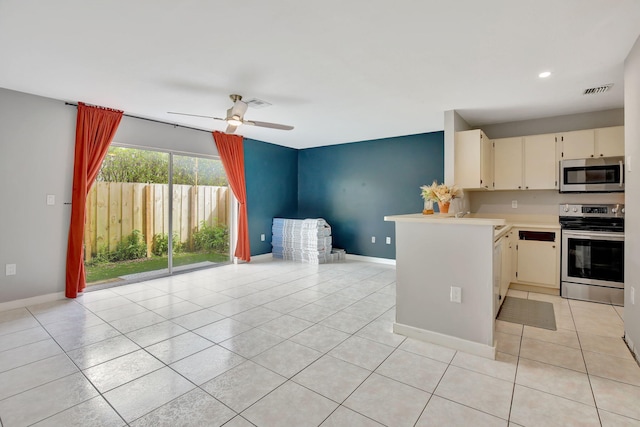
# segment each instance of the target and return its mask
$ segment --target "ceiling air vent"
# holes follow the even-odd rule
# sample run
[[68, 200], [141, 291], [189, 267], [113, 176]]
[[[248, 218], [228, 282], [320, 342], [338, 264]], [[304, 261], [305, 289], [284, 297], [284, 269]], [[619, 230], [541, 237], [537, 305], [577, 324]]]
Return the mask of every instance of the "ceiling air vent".
[[273, 105], [267, 102], [256, 98], [253, 98], [245, 102], [250, 106], [250, 107], [258, 109], [260, 108], [264, 108]]
[[583, 95], [591, 95], [600, 94], [608, 91], [613, 85], [613, 83], [609, 84], [608, 84], [596, 87], [590, 88], [584, 90]]

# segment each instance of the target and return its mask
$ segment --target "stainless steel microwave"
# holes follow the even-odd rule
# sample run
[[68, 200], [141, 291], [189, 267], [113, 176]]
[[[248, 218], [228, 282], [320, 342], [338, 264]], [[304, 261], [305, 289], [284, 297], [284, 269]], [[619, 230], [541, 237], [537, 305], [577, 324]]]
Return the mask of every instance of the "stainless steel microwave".
[[579, 159], [562, 160], [560, 163], [560, 193], [609, 192], [624, 192], [625, 181], [624, 172], [624, 157], [606, 157]]

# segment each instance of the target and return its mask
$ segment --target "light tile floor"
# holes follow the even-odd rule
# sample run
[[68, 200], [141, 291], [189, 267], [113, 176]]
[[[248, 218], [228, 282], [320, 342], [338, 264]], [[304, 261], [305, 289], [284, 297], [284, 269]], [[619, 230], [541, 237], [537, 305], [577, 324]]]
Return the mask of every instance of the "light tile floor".
[[319, 266], [267, 260], [206, 270], [86, 293], [75, 300], [58, 301], [0, 313], [0, 418], [2, 427], [25, 426], [297, 426], [625, 426], [640, 425], [640, 369], [623, 342], [622, 308], [510, 290], [512, 296], [553, 302], [559, 330], [552, 331], [497, 321], [498, 355], [494, 361], [391, 334], [395, 300], [395, 269], [390, 266], [352, 261]]

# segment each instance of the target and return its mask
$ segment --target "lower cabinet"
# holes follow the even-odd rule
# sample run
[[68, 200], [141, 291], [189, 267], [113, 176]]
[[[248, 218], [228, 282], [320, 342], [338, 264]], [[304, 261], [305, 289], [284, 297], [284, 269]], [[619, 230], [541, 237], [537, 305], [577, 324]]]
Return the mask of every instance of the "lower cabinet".
[[518, 229], [514, 235], [517, 239], [516, 246], [515, 281], [516, 283], [559, 289], [559, 231], [551, 229], [538, 229], [532, 230], [522, 229]]

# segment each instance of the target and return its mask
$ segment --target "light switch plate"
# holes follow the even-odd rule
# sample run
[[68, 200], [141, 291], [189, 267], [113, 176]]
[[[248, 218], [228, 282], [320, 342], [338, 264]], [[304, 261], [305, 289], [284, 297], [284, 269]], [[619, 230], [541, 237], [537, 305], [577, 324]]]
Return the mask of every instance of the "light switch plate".
[[55, 195], [50, 195], [50, 194], [46, 196], [46, 204], [50, 206], [55, 205]]
[[375, 243], [376, 241], [376, 240], [375, 236], [372, 236], [371, 239], [371, 243]]
[[15, 275], [16, 275], [16, 264], [6, 264], [6, 268], [5, 273], [6, 271], [6, 276]]
[[512, 203], [512, 208], [514, 208], [514, 209], [518, 207], [518, 203], [517, 200], [513, 200]]
[[461, 288], [452, 286], [450, 289], [450, 301], [453, 302], [457, 303], [461, 303]]
[[386, 237], [386, 244], [391, 244], [391, 237]]
[[260, 239], [261, 237], [261, 241], [265, 241], [266, 236], [264, 235], [266, 234], [261, 234]]

